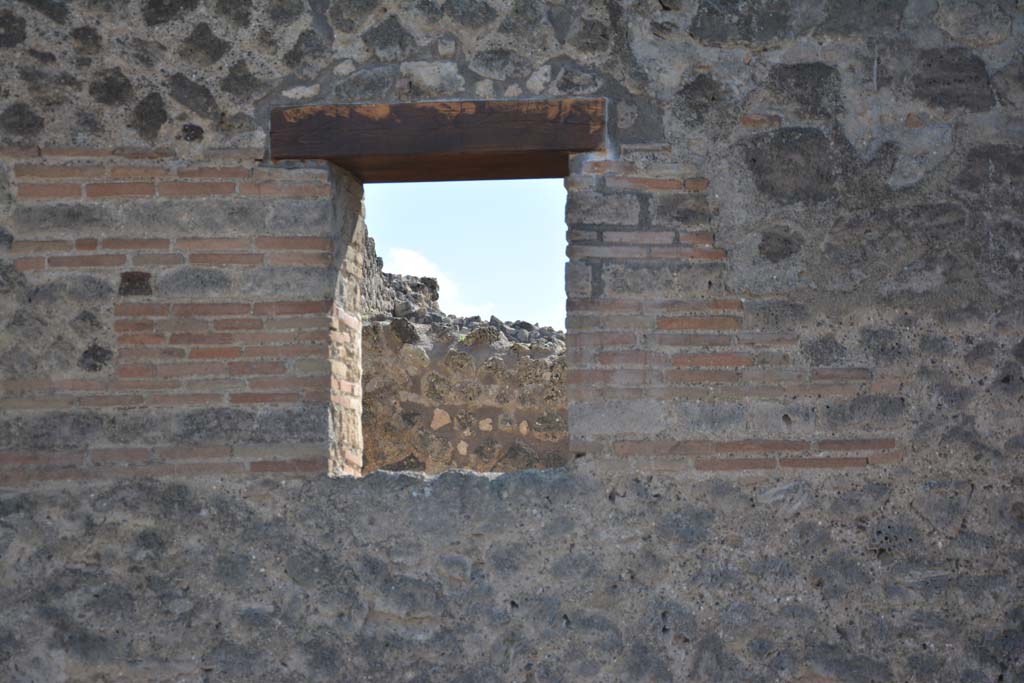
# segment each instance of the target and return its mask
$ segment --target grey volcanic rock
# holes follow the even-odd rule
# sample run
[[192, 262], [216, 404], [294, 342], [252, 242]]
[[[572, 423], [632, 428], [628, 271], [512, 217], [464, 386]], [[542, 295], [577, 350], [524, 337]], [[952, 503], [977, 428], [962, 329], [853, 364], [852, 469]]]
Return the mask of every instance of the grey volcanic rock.
[[24, 103], [16, 102], [6, 107], [0, 114], [0, 129], [14, 136], [32, 136], [43, 130], [45, 124], [44, 119]]
[[171, 97], [182, 105], [196, 113], [210, 119], [216, 112], [217, 105], [214, 96], [206, 86], [191, 79], [181, 73], [175, 73], [168, 80], [169, 92]]
[[925, 50], [920, 57], [920, 69], [913, 81], [913, 92], [914, 96], [925, 100], [936, 106], [948, 108], [962, 107], [972, 111], [983, 111], [995, 105], [995, 99], [989, 81], [989, 76], [983, 61], [964, 48], [955, 48], [946, 50]]
[[[799, 516], [776, 482], [692, 481], [598, 474], [586, 467], [486, 477], [452, 472], [437, 478], [379, 473], [361, 479], [237, 483], [132, 481], [84, 486], [74, 495], [57, 489], [0, 495], [0, 549], [37, 548], [8, 569], [0, 595], [6, 608], [0, 630], [0, 673], [13, 681], [19, 671], [137, 676], [173, 663], [178, 678], [214, 676], [221, 681], [393, 681], [431, 670], [445, 670], [444, 680], [513, 680], [537, 671], [548, 680], [749, 681], [812, 676], [859, 682], [894, 681], [899, 672], [925, 671], [944, 681], [955, 671], [975, 672], [970, 680], [989, 680], [985, 672], [1021, 673], [1019, 587], [1000, 559], [1024, 553], [1022, 504], [1009, 481], [978, 489], [965, 498], [956, 484], [909, 489], [842, 477], [788, 481], [805, 493]], [[958, 538], [940, 544], [923, 528], [918, 509], [952, 527]], [[839, 501], [863, 499], [883, 485], [886, 499], [851, 515]], [[922, 635], [945, 644], [941, 655], [920, 643]], [[198, 539], [217, 539], [207, 553], [194, 552]], [[102, 564], [72, 562], [70, 558], [99, 554]], [[985, 542], [985, 553], [970, 551], [970, 538]], [[508, 634], [515, 633], [517, 656], [508, 652]], [[942, 502], [953, 492], [960, 503], [951, 508]], [[974, 558], [955, 570], [957, 556]], [[328, 628], [310, 614], [327, 614]], [[45, 634], [45, 649], [32, 634]]]
[[[834, 196], [836, 191], [835, 184], [842, 158], [841, 154], [819, 130], [808, 128], [787, 128], [764, 134], [747, 142], [745, 149], [745, 159], [759, 190], [783, 203], [802, 201], [820, 202]], [[793, 173], [794, 164], [802, 169], [800, 173]]]
[[191, 12], [198, 6], [200, 0], [142, 0], [142, 14], [146, 24], [151, 26], [163, 24], [178, 19]]
[[141, 137], [146, 140], [154, 140], [158, 135], [162, 126], [168, 119], [168, 114], [162, 96], [156, 91], [145, 96], [134, 108], [130, 126], [136, 129]]
[[203, 65], [210, 65], [218, 61], [230, 48], [230, 43], [215, 34], [208, 23], [204, 22], [196, 25], [181, 47], [180, 54], [187, 60]]
[[0, 48], [8, 48], [13, 47], [21, 43], [25, 40], [25, 29], [26, 23], [23, 18], [9, 11], [2, 11], [0, 14]]
[[122, 104], [129, 99], [132, 93], [132, 86], [129, 80], [119, 68], [102, 71], [98, 78], [89, 84], [89, 94], [100, 103], [108, 105]]

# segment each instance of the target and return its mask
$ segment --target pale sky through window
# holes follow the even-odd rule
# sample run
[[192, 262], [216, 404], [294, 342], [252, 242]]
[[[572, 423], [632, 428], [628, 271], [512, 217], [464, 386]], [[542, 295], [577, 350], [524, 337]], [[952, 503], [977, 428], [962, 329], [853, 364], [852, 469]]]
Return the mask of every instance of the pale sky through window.
[[384, 259], [384, 272], [437, 277], [440, 285], [440, 302], [443, 312], [464, 316], [480, 315], [485, 320], [492, 314], [506, 321], [523, 320], [564, 330], [565, 305], [564, 272], [566, 242], [564, 216], [566, 194], [562, 179], [375, 184], [365, 185], [366, 221], [369, 235], [375, 239], [378, 255]]

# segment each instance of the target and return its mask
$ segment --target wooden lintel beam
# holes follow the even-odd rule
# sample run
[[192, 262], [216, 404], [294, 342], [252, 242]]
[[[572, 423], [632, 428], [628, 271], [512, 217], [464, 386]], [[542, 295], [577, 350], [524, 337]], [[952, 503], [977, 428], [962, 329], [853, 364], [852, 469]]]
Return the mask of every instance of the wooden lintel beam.
[[556, 99], [536, 101], [478, 101], [340, 105], [322, 105], [274, 109], [271, 115], [271, 154], [273, 159], [328, 159], [352, 171], [366, 182], [396, 182], [423, 180], [559, 177], [567, 174], [568, 154], [604, 148], [606, 108], [604, 99]]

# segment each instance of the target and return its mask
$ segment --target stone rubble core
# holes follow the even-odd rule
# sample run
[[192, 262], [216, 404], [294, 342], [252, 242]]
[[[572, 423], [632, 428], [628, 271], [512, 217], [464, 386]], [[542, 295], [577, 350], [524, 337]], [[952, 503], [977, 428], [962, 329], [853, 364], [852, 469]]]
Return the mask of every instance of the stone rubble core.
[[[1009, 0], [151, 0], [22, 0], [0, 3], [0, 636], [0, 681], [556, 681], [876, 683], [1024, 681], [1024, 418], [1024, 5]], [[368, 278], [361, 179], [335, 164], [270, 161], [270, 112], [292, 106], [412, 102], [545, 101], [603, 98], [603, 151], [568, 157], [565, 371], [546, 350], [517, 352], [519, 327], [432, 318], [429, 283], [391, 280], [417, 302], [402, 308]], [[395, 466], [415, 451], [423, 473], [465, 462], [488, 475], [363, 473], [365, 467]], [[564, 428], [542, 388], [563, 373]], [[557, 464], [551, 454], [572, 455], [568, 466], [500, 474], [504, 466]], [[515, 427], [492, 409], [508, 385]], [[480, 217], [480, 240], [513, 240]], [[407, 387], [374, 381], [403, 373]]]

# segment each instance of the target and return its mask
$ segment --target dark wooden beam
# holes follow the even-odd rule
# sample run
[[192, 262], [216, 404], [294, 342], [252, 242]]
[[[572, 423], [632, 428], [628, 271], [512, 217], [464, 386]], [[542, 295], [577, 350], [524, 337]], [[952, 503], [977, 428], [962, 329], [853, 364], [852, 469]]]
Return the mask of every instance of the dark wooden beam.
[[603, 149], [605, 140], [605, 99], [555, 99], [539, 101], [479, 101], [309, 106], [275, 109], [271, 115], [271, 155], [273, 159], [320, 159], [335, 162], [367, 182], [403, 182], [416, 181], [562, 177], [568, 174], [568, 154]]

